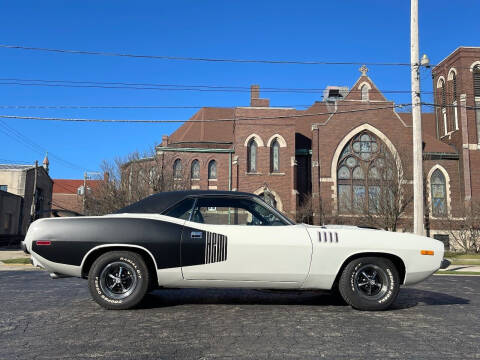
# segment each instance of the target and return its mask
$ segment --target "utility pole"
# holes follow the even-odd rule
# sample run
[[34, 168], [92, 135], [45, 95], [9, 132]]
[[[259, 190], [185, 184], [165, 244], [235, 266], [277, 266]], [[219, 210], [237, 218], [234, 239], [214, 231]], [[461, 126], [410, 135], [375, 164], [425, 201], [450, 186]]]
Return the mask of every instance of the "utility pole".
[[413, 136], [413, 180], [414, 202], [414, 233], [418, 235], [425, 235], [424, 220], [423, 178], [423, 162], [422, 139], [421, 107], [420, 90], [420, 70], [419, 47], [418, 24], [418, 0], [411, 0], [411, 79], [412, 101], [412, 114]]
[[86, 211], [85, 210], [86, 205], [87, 187], [87, 173], [85, 170], [84, 175], [83, 193], [83, 214], [86, 215]]
[[30, 215], [31, 222], [32, 221], [36, 220], [36, 213], [37, 193], [37, 188], [38, 168], [38, 161], [35, 161], [34, 180], [33, 188], [32, 201]]

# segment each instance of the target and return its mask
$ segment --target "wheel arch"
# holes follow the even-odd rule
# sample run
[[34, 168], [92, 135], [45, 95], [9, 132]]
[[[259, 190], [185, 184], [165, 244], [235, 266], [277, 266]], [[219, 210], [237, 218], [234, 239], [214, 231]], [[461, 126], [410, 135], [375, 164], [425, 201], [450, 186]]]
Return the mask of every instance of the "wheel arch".
[[127, 251], [134, 252], [140, 255], [144, 259], [152, 279], [154, 282], [155, 286], [158, 286], [157, 269], [157, 265], [154, 257], [152, 253], [147, 249], [143, 247], [137, 245], [121, 244], [106, 244], [97, 246], [91, 249], [84, 257], [81, 264], [81, 274], [82, 278], [87, 278], [89, 270], [96, 259], [100, 256], [108, 252], [115, 251]]
[[335, 287], [338, 283], [341, 275], [346, 266], [353, 260], [364, 257], [378, 257], [385, 258], [391, 260], [399, 272], [400, 284], [403, 285], [405, 280], [406, 272], [406, 267], [404, 261], [398, 256], [390, 253], [380, 252], [362, 252], [360, 253], [356, 253], [352, 255], [345, 259], [336, 276], [333, 287]]

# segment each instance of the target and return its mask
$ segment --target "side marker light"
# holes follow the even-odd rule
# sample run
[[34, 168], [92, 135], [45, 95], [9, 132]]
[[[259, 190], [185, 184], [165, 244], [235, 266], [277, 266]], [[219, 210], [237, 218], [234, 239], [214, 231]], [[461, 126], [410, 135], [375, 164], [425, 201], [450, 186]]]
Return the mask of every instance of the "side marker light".
[[434, 251], [432, 250], [422, 250], [420, 251], [421, 255], [429, 255], [433, 256], [434, 255]]

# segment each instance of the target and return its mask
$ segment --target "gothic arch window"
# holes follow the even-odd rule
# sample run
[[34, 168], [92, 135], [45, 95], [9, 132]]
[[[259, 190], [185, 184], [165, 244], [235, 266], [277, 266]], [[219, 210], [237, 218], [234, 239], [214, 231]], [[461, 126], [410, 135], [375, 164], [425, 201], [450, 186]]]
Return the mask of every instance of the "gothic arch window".
[[217, 164], [215, 160], [211, 160], [208, 165], [208, 179], [210, 180], [217, 179]]
[[182, 164], [180, 159], [176, 159], [174, 162], [173, 167], [173, 174], [175, 179], [181, 179], [182, 177]]
[[435, 217], [441, 217], [447, 215], [447, 206], [446, 185], [446, 181], [445, 177], [443, 173], [439, 168], [432, 173], [430, 180], [431, 191], [432, 211], [432, 215]]
[[253, 173], [257, 172], [257, 153], [258, 147], [256, 142], [254, 138], [253, 138], [248, 142], [247, 147], [247, 172], [249, 172]]
[[474, 96], [477, 97], [475, 98], [480, 97], [480, 65], [476, 65], [473, 69], [473, 73], [474, 91]]
[[392, 183], [396, 169], [396, 165], [385, 144], [369, 131], [363, 131], [352, 138], [344, 148], [341, 154], [337, 165], [338, 207], [339, 212], [345, 214], [369, 212], [370, 213], [378, 213], [385, 202], [392, 201], [391, 193]]
[[260, 194], [259, 195], [266, 203], [275, 208], [277, 208], [277, 202], [275, 196], [271, 192], [267, 190]]
[[362, 101], [369, 101], [369, 88], [366, 84], [362, 86], [361, 91], [361, 97]]
[[275, 138], [271, 144], [270, 151], [270, 162], [271, 172], [279, 172], [280, 170], [280, 145], [278, 141], [279, 140]]
[[441, 109], [443, 118], [444, 132], [445, 136], [448, 132], [448, 122], [447, 118], [446, 101], [446, 90], [445, 81], [442, 77], [440, 81], [441, 93]]
[[199, 160], [196, 159], [192, 161], [191, 168], [191, 179], [194, 180], [199, 180], [200, 178], [200, 165]]

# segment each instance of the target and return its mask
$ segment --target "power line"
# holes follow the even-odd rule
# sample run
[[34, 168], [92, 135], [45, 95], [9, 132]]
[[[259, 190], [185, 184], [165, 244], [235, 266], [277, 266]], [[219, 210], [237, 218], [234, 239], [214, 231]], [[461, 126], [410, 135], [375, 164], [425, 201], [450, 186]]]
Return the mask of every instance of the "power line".
[[335, 61], [310, 61], [288, 60], [251, 59], [225, 58], [188, 57], [156, 55], [147, 55], [127, 53], [122, 53], [99, 51], [93, 51], [66, 49], [51, 48], [35, 47], [19, 45], [0, 44], [0, 48], [11, 49], [16, 49], [67, 54], [94, 55], [100, 56], [119, 57], [163, 60], [207, 62], [226, 63], [250, 63], [273, 64], [315, 65], [350, 65], [385, 66], [410, 66], [410, 63], [404, 63], [368, 62], [357, 62]]
[[[163, 84], [134, 83], [118, 82], [79, 81], [65, 80], [50, 80], [28, 79], [0, 78], [0, 85], [31, 86], [58, 87], [85, 88], [119, 89], [142, 90], [171, 91], [188, 91], [211, 92], [225, 92], [248, 93], [251, 91], [249, 87], [231, 86], [197, 85]], [[303, 94], [318, 93], [322, 93], [326, 90], [331, 90], [327, 88], [271, 88], [265, 87], [260, 90], [265, 93], [298, 93]], [[412, 90], [377, 90], [383, 93], [402, 94], [400, 93], [410, 94]], [[351, 89], [347, 92], [352, 93], [361, 92], [361, 90], [355, 89]], [[423, 91], [424, 94], [433, 94], [433, 91]]]
[[[433, 107], [448, 108], [460, 108], [463, 106], [461, 105], [446, 104], [428, 103], [424, 103], [423, 101], [422, 105]], [[474, 106], [470, 106], [466, 105], [465, 108], [469, 110], [480, 110], [480, 107]]]
[[[2, 121], [0, 121], [0, 131], [9, 137], [18, 142], [29, 148], [33, 151], [40, 154], [45, 154], [47, 151], [47, 149], [38, 144], [13, 128], [9, 126]], [[80, 166], [64, 159], [49, 151], [49, 155], [63, 165], [73, 169], [77, 169], [84, 170], [85, 167]]]
[[399, 108], [410, 105], [412, 104], [397, 104], [393, 105], [373, 108], [365, 109], [357, 109], [326, 112], [307, 114], [296, 114], [262, 117], [241, 117], [217, 119], [208, 119], [200, 120], [202, 119], [179, 120], [134, 120], [112, 119], [96, 119], [74, 118], [44, 117], [10, 115], [0, 115], [0, 118], [9, 119], [20, 119], [27, 120], [48, 121], [71, 122], [83, 122], [106, 123], [174, 123], [195, 122], [232, 122], [242, 120], [272, 120], [284, 118], [299, 118], [326, 115], [340, 114], [372, 111], [379, 110]]

